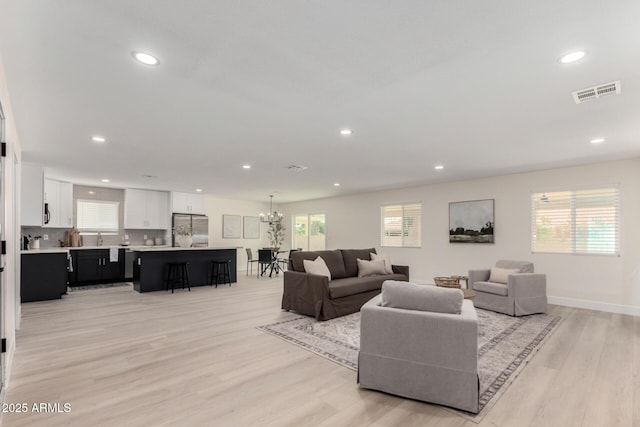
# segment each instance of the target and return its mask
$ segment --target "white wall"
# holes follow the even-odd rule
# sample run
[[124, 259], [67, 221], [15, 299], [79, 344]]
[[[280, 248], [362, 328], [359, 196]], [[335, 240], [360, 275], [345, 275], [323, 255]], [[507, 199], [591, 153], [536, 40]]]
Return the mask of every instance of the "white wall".
[[[287, 233], [286, 241], [290, 243], [291, 215], [301, 213], [326, 213], [327, 248], [353, 248], [376, 247], [379, 253], [390, 254], [394, 263], [410, 265], [411, 280], [428, 280], [437, 275], [463, 274], [473, 268], [489, 268], [500, 258], [530, 260], [534, 262], [536, 271], [547, 273], [548, 294], [552, 303], [640, 315], [640, 158], [626, 160], [481, 179], [408, 188], [280, 205], [278, 209], [285, 214]], [[621, 184], [621, 257], [551, 254], [532, 254], [530, 248], [530, 193], [537, 192], [598, 186], [605, 184]], [[448, 202], [478, 199], [495, 199], [495, 244], [449, 244], [448, 239]], [[380, 248], [380, 206], [385, 203], [421, 201], [423, 208], [422, 248]]]
[[[245, 271], [247, 264], [246, 247], [251, 248], [254, 258], [257, 258], [257, 249], [269, 246], [267, 235], [268, 224], [260, 223], [260, 239], [231, 239], [222, 237], [222, 221], [223, 215], [258, 216], [262, 212], [267, 213], [269, 210], [269, 202], [263, 202], [247, 201], [217, 198], [213, 196], [206, 195], [206, 212], [209, 219], [209, 246], [214, 247], [237, 247], [237, 267], [238, 271]], [[256, 265], [254, 263], [253, 270], [255, 274], [257, 266]]]
[[[2, 367], [5, 371], [5, 386], [9, 382], [15, 347], [15, 331], [19, 327], [20, 311], [20, 298], [18, 290], [20, 260], [19, 255], [19, 235], [17, 231], [19, 227], [20, 211], [20, 174], [19, 165], [21, 161], [21, 148], [15, 125], [1, 57], [0, 58], [0, 100], [5, 116], [7, 151], [4, 170], [1, 177], [4, 181], [6, 204], [4, 214], [4, 238], [7, 242], [7, 250], [5, 270], [3, 274], [4, 284], [2, 291], [2, 313], [4, 320], [4, 336], [7, 340], [7, 350], [4, 362]], [[14, 164], [17, 158], [18, 164]]]

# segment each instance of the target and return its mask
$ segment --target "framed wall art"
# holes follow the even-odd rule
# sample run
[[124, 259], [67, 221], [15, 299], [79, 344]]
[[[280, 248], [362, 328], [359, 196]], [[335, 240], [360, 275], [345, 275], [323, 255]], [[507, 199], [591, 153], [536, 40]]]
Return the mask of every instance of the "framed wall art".
[[243, 239], [256, 239], [260, 238], [260, 218], [257, 216], [243, 216]]
[[494, 199], [487, 199], [485, 200], [480, 200], [456, 202], [449, 203], [449, 243], [494, 243]]
[[223, 215], [223, 238], [234, 238], [238, 239], [241, 238], [241, 215]]

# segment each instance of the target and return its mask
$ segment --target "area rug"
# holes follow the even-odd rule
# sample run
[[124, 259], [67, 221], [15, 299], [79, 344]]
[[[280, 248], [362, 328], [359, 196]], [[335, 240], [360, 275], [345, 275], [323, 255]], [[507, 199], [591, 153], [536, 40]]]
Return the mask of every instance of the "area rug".
[[118, 282], [116, 283], [110, 283], [98, 284], [86, 285], [72, 286], [68, 286], [68, 292], [73, 292], [83, 290], [97, 289], [117, 287], [133, 286], [132, 282]]
[[[542, 314], [526, 316], [516, 318], [477, 308], [479, 322], [478, 355], [480, 386], [479, 411], [477, 415], [455, 410], [453, 411], [477, 423], [481, 421], [489, 409], [517, 376], [537, 351], [559, 321], [560, 317]], [[304, 316], [263, 326], [258, 328], [357, 372], [360, 332], [360, 312], [349, 315], [323, 322], [318, 322], [313, 318]]]

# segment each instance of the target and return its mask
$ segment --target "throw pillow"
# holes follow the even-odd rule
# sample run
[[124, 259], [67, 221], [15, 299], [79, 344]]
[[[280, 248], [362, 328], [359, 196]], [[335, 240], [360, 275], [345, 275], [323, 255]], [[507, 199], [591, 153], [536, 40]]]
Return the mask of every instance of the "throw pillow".
[[385, 269], [385, 263], [383, 259], [376, 260], [366, 261], [368, 260], [357, 259], [358, 271], [358, 277], [362, 277], [378, 275], [382, 275], [386, 274]]
[[376, 260], [380, 259], [384, 260], [385, 266], [385, 272], [388, 274], [393, 274], [393, 272], [392, 265], [390, 260], [390, 256], [386, 255], [379, 255], [375, 253], [370, 253], [371, 260]]
[[489, 282], [499, 283], [506, 284], [508, 283], [508, 275], [517, 273], [521, 270], [517, 269], [506, 269], [495, 267], [491, 268]]
[[438, 287], [431, 285], [423, 285], [407, 282], [387, 280], [383, 282], [381, 294], [381, 306], [410, 310], [433, 312], [455, 314], [460, 314], [464, 297], [463, 292], [459, 289]]
[[307, 273], [325, 276], [328, 277], [329, 282], [331, 279], [331, 274], [324, 260], [319, 256], [315, 260], [311, 261], [312, 260], [304, 260], [303, 263], [304, 268]]

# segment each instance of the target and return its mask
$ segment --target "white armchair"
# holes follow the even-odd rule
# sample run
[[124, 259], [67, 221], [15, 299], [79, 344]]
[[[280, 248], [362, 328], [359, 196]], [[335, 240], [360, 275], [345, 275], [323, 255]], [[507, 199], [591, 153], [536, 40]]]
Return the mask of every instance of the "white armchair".
[[546, 274], [535, 274], [533, 263], [524, 261], [499, 260], [493, 269], [469, 270], [469, 287], [475, 291], [474, 306], [514, 316], [520, 316], [538, 313], [546, 313], [547, 309], [546, 282]]

